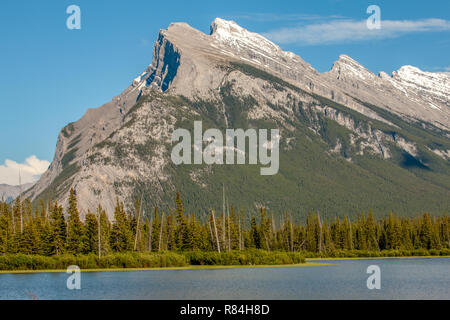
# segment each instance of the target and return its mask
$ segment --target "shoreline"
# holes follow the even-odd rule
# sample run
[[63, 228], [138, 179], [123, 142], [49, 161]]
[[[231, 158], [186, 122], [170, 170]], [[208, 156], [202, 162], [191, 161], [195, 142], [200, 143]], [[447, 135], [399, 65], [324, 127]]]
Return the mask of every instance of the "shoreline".
[[[396, 257], [343, 257], [339, 258], [335, 257], [325, 258], [307, 258], [305, 263], [300, 264], [260, 265], [192, 265], [180, 267], [168, 267], [146, 268], [103, 268], [81, 269], [81, 272], [88, 272], [92, 273], [97, 272], [115, 272], [138, 271], [160, 271], [193, 270], [224, 269], [253, 268], [273, 268], [309, 267], [330, 266], [337, 265], [333, 263], [317, 262], [315, 261], [327, 261], [350, 260], [364, 260], [387, 259], [414, 259], [427, 258], [425, 259], [434, 258], [450, 258], [450, 256], [400, 256]], [[64, 269], [49, 269], [47, 270], [0, 270], [0, 275], [5, 274], [26, 274], [49, 273], [65, 273], [68, 271]]]
[[[273, 265], [195, 265], [180, 267], [170, 267], [148, 268], [115, 268], [81, 269], [80, 272], [113, 272], [136, 271], [152, 271], [187, 270], [220, 269], [226, 269], [249, 268], [271, 268], [294, 267], [309, 267], [324, 266], [328, 266], [335, 265], [330, 263], [310, 262], [299, 264]], [[66, 273], [67, 270], [61, 269], [63, 270], [0, 270], [0, 274], [23, 274], [46, 273]]]
[[434, 256], [428, 255], [430, 256], [404, 256], [386, 257], [380, 256], [382, 257], [340, 257], [320, 258], [306, 258], [306, 261], [324, 261], [331, 260], [329, 261], [342, 260], [364, 260], [385, 259], [410, 259], [431, 258], [450, 258], [450, 256]]

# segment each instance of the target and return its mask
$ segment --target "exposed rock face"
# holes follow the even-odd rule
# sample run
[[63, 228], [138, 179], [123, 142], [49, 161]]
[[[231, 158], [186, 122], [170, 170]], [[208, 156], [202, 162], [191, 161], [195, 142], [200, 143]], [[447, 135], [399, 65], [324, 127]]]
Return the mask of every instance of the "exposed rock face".
[[[342, 54], [329, 72], [321, 74], [295, 54], [285, 51], [260, 35], [248, 31], [233, 22], [217, 18], [211, 25], [211, 32], [208, 36], [184, 23], [174, 23], [160, 32], [154, 48], [152, 64], [139, 75], [123, 93], [98, 109], [90, 109], [80, 120], [65, 127], [59, 135], [54, 159], [49, 169], [26, 195], [33, 199], [54, 197], [65, 205], [70, 186], [76, 189], [82, 214], [95, 209], [99, 203], [112, 215], [116, 196], [130, 208], [135, 198], [143, 194], [147, 213], [155, 206], [169, 204], [175, 191], [185, 188], [192, 207], [213, 206], [222, 198], [216, 187], [223, 183], [215, 174], [227, 169], [225, 177], [241, 177], [249, 174], [256, 188], [255, 198], [250, 201], [276, 209], [282, 208], [296, 210], [294, 202], [286, 207], [286, 200], [260, 191], [267, 182], [258, 180], [246, 171], [233, 172], [231, 168], [219, 168], [208, 166], [190, 168], [174, 166], [170, 159], [172, 131], [178, 127], [188, 126], [196, 119], [204, 119], [217, 128], [258, 127], [262, 122], [281, 129], [281, 149], [286, 153], [285, 161], [292, 164], [286, 168], [281, 162], [280, 186], [287, 188], [286, 180], [292, 181], [292, 190], [309, 188], [307, 173], [302, 171], [310, 162], [295, 163], [296, 153], [302, 145], [310, 145], [309, 152], [314, 152], [322, 162], [338, 161], [344, 172], [355, 172], [376, 182], [381, 173], [365, 166], [365, 159], [378, 159], [377, 165], [384, 166], [383, 162], [389, 163], [389, 170], [398, 170], [398, 180], [386, 186], [391, 187], [408, 177], [408, 182], [426, 185], [438, 198], [447, 200], [431, 207], [448, 210], [449, 183], [442, 182], [449, 177], [450, 82], [448, 74], [427, 73], [413, 67], [403, 67], [391, 77], [384, 73], [377, 76], [349, 57]], [[430, 171], [433, 164], [442, 176], [434, 182], [432, 176], [423, 178], [423, 173], [410, 173], [412, 167]], [[329, 186], [340, 183], [349, 185], [345, 178], [335, 177], [318, 185]], [[246, 184], [237, 178], [229, 186], [246, 194]], [[400, 192], [396, 199], [388, 189], [385, 196], [394, 201], [407, 201]], [[335, 211], [360, 208], [354, 205], [340, 208], [338, 204]], [[308, 201], [309, 210], [321, 205]], [[428, 194], [420, 191], [425, 202]], [[314, 184], [308, 192], [317, 192]], [[355, 183], [355, 190], [365, 189]], [[382, 200], [373, 201], [375, 208]], [[327, 176], [325, 166], [322, 179]]]
[[334, 65], [331, 71], [325, 75], [332, 79], [339, 80], [336, 84], [349, 95], [396, 113], [407, 120], [428, 122], [437, 127], [448, 130], [450, 121], [450, 77], [444, 73], [436, 73], [424, 72], [417, 68], [409, 66], [404, 66], [390, 76], [383, 72], [378, 76], [374, 74], [346, 55], [342, 55]]

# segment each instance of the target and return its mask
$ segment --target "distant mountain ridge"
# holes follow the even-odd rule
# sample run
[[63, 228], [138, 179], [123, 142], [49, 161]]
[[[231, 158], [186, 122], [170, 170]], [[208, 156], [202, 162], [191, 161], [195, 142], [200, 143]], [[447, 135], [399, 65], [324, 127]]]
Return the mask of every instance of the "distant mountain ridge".
[[[354, 214], [371, 208], [378, 213], [394, 210], [403, 215], [426, 211], [441, 214], [449, 209], [450, 187], [450, 78], [447, 74], [424, 72], [414, 67], [402, 67], [391, 76], [384, 73], [374, 74], [346, 55], [341, 55], [329, 72], [321, 74], [294, 53], [286, 52], [263, 36], [251, 32], [230, 21], [217, 18], [211, 25], [211, 32], [208, 36], [184, 23], [172, 23], [167, 30], [161, 30], [154, 47], [152, 63], [119, 96], [97, 109], [89, 109], [81, 119], [65, 127], [59, 135], [54, 159], [49, 169], [26, 195], [34, 200], [54, 198], [65, 204], [70, 187], [76, 190], [82, 215], [101, 204], [111, 216], [117, 196], [131, 209], [135, 199], [143, 196], [146, 212], [152, 212], [154, 206], [172, 206], [174, 193], [180, 190], [187, 209], [200, 213], [211, 208], [221, 208], [222, 197], [221, 188], [225, 184], [229, 203], [250, 210], [263, 206], [280, 212], [286, 210], [303, 215], [312, 210], [319, 210], [326, 215]], [[249, 166], [176, 166], [170, 161], [171, 134], [175, 128], [192, 129], [193, 120], [203, 120], [205, 128], [281, 128], [280, 173], [272, 178], [260, 177], [256, 168]]]
[[0, 197], [2, 197], [7, 203], [11, 203], [13, 200], [17, 198], [21, 191], [23, 192], [30, 188], [35, 184], [33, 183], [26, 183], [28, 184], [24, 184], [21, 186], [13, 186], [5, 184], [0, 184]]

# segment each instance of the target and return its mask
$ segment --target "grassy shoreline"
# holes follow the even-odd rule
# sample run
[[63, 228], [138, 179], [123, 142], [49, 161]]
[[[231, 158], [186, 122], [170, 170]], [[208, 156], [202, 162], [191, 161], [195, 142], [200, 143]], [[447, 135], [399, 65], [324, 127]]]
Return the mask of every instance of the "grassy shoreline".
[[[305, 262], [307, 263], [297, 264], [273, 265], [227, 265], [205, 266], [196, 266], [194, 265], [182, 267], [149, 268], [115, 268], [109, 269], [105, 268], [95, 269], [81, 269], [80, 272], [87, 272], [91, 273], [98, 272], [114, 272], [137, 271], [159, 271], [182, 270], [203, 270], [220, 269], [263, 268], [267, 268], [306, 267], [329, 266], [334, 264], [328, 263]], [[26, 274], [49, 273], [66, 273], [66, 270], [62, 269], [56, 270], [0, 270], [0, 274]]]
[[125, 271], [173, 270], [216, 269], [241, 268], [288, 267], [308, 266], [331, 265], [327, 261], [343, 260], [382, 259], [402, 259], [450, 257], [447, 249], [436, 252], [422, 251], [383, 251], [379, 252], [351, 251], [336, 251], [331, 254], [320, 253], [268, 251], [253, 249], [243, 251], [217, 252], [187, 251], [183, 252], [140, 253], [136, 252], [115, 253], [99, 257], [93, 254], [85, 255], [72, 255], [46, 256], [15, 254], [0, 255], [0, 274], [13, 273], [66, 272], [68, 266], [76, 265], [84, 272]]
[[85, 255], [72, 255], [46, 256], [15, 254], [0, 255], [0, 271], [24, 271], [47, 270], [66, 270], [68, 266], [77, 266], [83, 270], [137, 269], [176, 268], [230, 266], [298, 265], [306, 262], [304, 256], [299, 253], [277, 252], [271, 252], [253, 249], [255, 250], [236, 251], [217, 253], [219, 252], [203, 252], [199, 251], [177, 252], [143, 253], [133, 252], [115, 253], [99, 257], [93, 254]]
[[[138, 271], [159, 271], [182, 270], [191, 270], [226, 269], [253, 268], [265, 268], [306, 267], [329, 266], [336, 265], [332, 263], [320, 262], [314, 262], [317, 261], [327, 261], [350, 260], [363, 260], [386, 259], [414, 259], [427, 258], [425, 259], [434, 258], [450, 258], [450, 256], [433, 256], [409, 256], [387, 257], [346, 257], [338, 258], [334, 257], [328, 258], [308, 258], [305, 263], [298, 264], [258, 265], [191, 265], [180, 267], [165, 267], [143, 268], [107, 268], [85, 269], [81, 269], [81, 272], [88, 272], [92, 273], [97, 272], [115, 272]], [[26, 274], [49, 273], [66, 273], [66, 269], [47, 270], [0, 270], [0, 274]]]
[[426, 255], [428, 256], [389, 256], [367, 257], [331, 257], [325, 258], [327, 257], [317, 258], [306, 258], [306, 262], [315, 261], [325, 261], [346, 260], [364, 260], [385, 259], [410, 259], [431, 258], [450, 258], [450, 255], [436, 256], [430, 255]]

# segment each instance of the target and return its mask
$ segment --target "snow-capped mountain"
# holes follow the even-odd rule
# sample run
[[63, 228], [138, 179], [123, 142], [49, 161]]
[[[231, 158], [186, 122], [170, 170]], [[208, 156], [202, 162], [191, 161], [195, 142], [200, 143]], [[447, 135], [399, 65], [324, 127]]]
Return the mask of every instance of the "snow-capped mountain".
[[[217, 18], [212, 24], [210, 34], [205, 34], [184, 23], [172, 23], [168, 29], [160, 31], [154, 48], [152, 62], [119, 96], [97, 109], [90, 109], [79, 121], [69, 124], [59, 134], [55, 157], [49, 169], [26, 195], [34, 199], [55, 197], [64, 204], [70, 187], [76, 188], [82, 213], [93, 210], [100, 204], [112, 215], [116, 196], [131, 207], [135, 198], [143, 195], [148, 213], [155, 206], [166, 206], [171, 203], [174, 191], [180, 191], [187, 201], [187, 208], [201, 210], [215, 206], [221, 201], [220, 186], [224, 183], [228, 184], [230, 202], [244, 207], [266, 206], [272, 209], [306, 210], [322, 209], [334, 214], [360, 210], [398, 210], [402, 215], [411, 210], [449, 210], [450, 108], [449, 75], [441, 73], [431, 73], [407, 66], [389, 76], [385, 73], [376, 75], [348, 56], [342, 54], [328, 73], [319, 73], [296, 54], [284, 51], [271, 41], [232, 22]], [[235, 166], [210, 166], [176, 167], [170, 160], [171, 134], [175, 128], [191, 124], [196, 119], [203, 119], [218, 128], [234, 128], [268, 126], [281, 128], [280, 173], [268, 181], [256, 175], [251, 168]], [[281, 191], [299, 196], [286, 197]]]
[[351, 58], [345, 55], [341, 55], [338, 61], [334, 64], [332, 70], [325, 75], [340, 81], [336, 85], [343, 89], [349, 95], [355, 95], [366, 101], [386, 109], [392, 111], [410, 121], [424, 121], [430, 123], [439, 128], [448, 130], [450, 121], [450, 79], [449, 74], [425, 72], [415, 67], [409, 66], [404, 66], [390, 76], [382, 71], [378, 76], [368, 70]]

